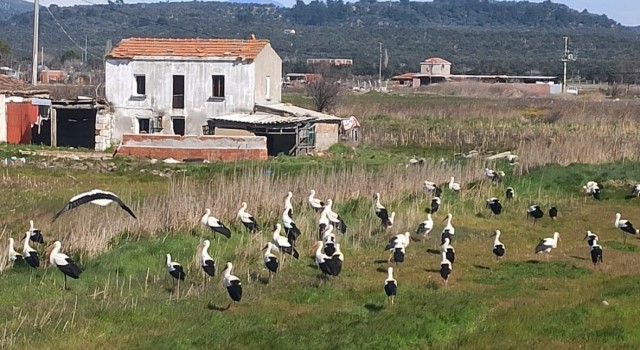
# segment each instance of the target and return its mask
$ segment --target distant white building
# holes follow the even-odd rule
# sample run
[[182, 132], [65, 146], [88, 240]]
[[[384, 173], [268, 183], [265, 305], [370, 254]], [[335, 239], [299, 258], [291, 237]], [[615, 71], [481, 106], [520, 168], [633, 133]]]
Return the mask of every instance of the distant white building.
[[420, 74], [437, 75], [451, 75], [451, 62], [438, 57], [433, 57], [425, 60], [420, 63], [421, 71], [420, 69]]
[[121, 41], [106, 56], [105, 79], [105, 94], [113, 115], [97, 122], [96, 149], [105, 149], [126, 133], [152, 133], [160, 130], [164, 133], [201, 135], [208, 119], [217, 116], [252, 113], [256, 104], [278, 104], [281, 99], [282, 60], [267, 40], [256, 39], [253, 35], [249, 40], [225, 39], [178, 39], [156, 38], [129, 38]]

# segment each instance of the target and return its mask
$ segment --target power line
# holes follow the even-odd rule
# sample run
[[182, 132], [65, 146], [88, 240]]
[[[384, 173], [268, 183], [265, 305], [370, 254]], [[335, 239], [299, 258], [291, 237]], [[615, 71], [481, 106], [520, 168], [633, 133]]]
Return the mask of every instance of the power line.
[[53, 14], [50, 10], [49, 6], [46, 7], [46, 8], [48, 12], [54, 20], [54, 21], [58, 26], [61, 30], [68, 38], [73, 44], [86, 54], [93, 56], [93, 57], [98, 59], [102, 59], [103, 58], [91, 53], [86, 49], [80, 46], [70, 35], [61, 24]]

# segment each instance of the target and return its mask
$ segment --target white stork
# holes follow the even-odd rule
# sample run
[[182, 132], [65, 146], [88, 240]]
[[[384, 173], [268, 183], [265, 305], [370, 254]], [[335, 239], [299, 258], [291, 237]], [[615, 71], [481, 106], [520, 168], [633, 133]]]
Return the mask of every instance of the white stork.
[[291, 200], [293, 195], [291, 191], [288, 191], [284, 198], [284, 211], [293, 221], [293, 206]]
[[504, 244], [500, 241], [501, 231], [496, 229], [495, 233], [495, 237], [493, 245], [493, 250], [492, 250], [498, 261], [501, 261], [504, 256], [506, 250]]
[[314, 209], [316, 213], [319, 213], [323, 211], [325, 204], [319, 199], [315, 197], [316, 191], [312, 189], [308, 198], [308, 202], [313, 209]]
[[583, 191], [588, 194], [592, 196], [595, 200], [600, 200], [601, 195], [601, 191], [603, 187], [600, 183], [593, 181], [588, 181], [583, 187]]
[[330, 264], [331, 266], [332, 276], [339, 276], [341, 272], [343, 266], [344, 256], [340, 248], [340, 244], [336, 242], [335, 247], [335, 251], [331, 256]]
[[[549, 238], [540, 239], [540, 241], [537, 246], [536, 245], [535, 252], [536, 254], [544, 252], [546, 253], [550, 253], [552, 249], [557, 247], [558, 242], [560, 238], [560, 234], [558, 232], [554, 232], [553, 237]], [[548, 256], [547, 254], [547, 258], [548, 260]]]
[[440, 266], [440, 274], [444, 282], [446, 288], [448, 285], [448, 280], [450, 275], [452, 271], [452, 266], [451, 262], [447, 259], [446, 252], [441, 252], [442, 258]]
[[431, 181], [425, 180], [423, 184], [423, 188], [425, 192], [431, 192], [435, 191], [438, 187], [436, 183]]
[[238, 210], [237, 217], [242, 223], [251, 233], [255, 233], [259, 231], [259, 227], [254, 217], [246, 211], [247, 207], [248, 206], [246, 202], [242, 202], [241, 204], [241, 208]]
[[455, 251], [454, 247], [450, 244], [450, 239], [445, 237], [444, 242], [441, 246], [441, 252], [445, 253], [447, 258], [451, 263], [453, 265], [455, 261]]
[[219, 233], [227, 238], [231, 238], [231, 232], [220, 220], [213, 216], [211, 216], [211, 211], [208, 207], [201, 219], [201, 224], [207, 227], [213, 231]]
[[101, 206], [106, 206], [114, 202], [115, 202], [132, 217], [137, 220], [137, 218], [133, 212], [116, 194], [98, 189], [95, 189], [90, 191], [79, 194], [71, 198], [67, 204], [54, 216], [53, 221], [55, 221], [59, 216], [68, 211], [87, 203], [90, 203]]
[[595, 242], [599, 240], [599, 239], [598, 235], [594, 233], [589, 230], [587, 230], [585, 237], [584, 236], [583, 240], [587, 240], [587, 243], [590, 248], [594, 243]]
[[549, 209], [548, 215], [549, 213], [549, 217], [553, 220], [557, 220], [558, 212], [558, 211], [557, 207], [553, 206]]
[[420, 223], [415, 233], [418, 237], [419, 236], [424, 240], [428, 239], [428, 235], [432, 230], [434, 226], [434, 222], [432, 218], [431, 212], [427, 212], [427, 219]]
[[640, 198], [640, 184], [635, 184], [632, 189], [631, 194], [632, 197], [635, 197]]
[[210, 240], [205, 240], [198, 246], [199, 254], [199, 261], [202, 268], [205, 273], [204, 278], [204, 282], [206, 285], [206, 275], [213, 277], [215, 276], [215, 263], [211, 256], [209, 255], [208, 250], [210, 246]]
[[34, 268], [38, 268], [40, 266], [40, 262], [38, 252], [29, 245], [30, 238], [31, 236], [31, 232], [26, 232], [23, 244], [23, 249], [22, 254], [25, 261], [28, 265]]
[[296, 259], [300, 258], [298, 252], [289, 241], [288, 238], [280, 235], [282, 227], [279, 223], [275, 225], [274, 230], [272, 237], [272, 242], [274, 246], [284, 253], [288, 254], [292, 256]]
[[323, 252], [323, 241], [317, 241], [312, 247], [315, 251], [314, 259], [317, 266], [325, 276], [329, 276], [333, 274], [332, 269], [331, 271], [332, 266], [330, 260], [332, 258]]
[[264, 263], [269, 272], [268, 282], [271, 283], [273, 277], [277, 272], [279, 264], [277, 257], [273, 254], [271, 252], [272, 249], [276, 248], [271, 242], [267, 242], [266, 246], [262, 250], [264, 251], [263, 258]]
[[441, 198], [438, 196], [437, 196], [433, 198], [432, 199], [430, 207], [430, 213], [434, 214], [435, 215], [437, 211], [438, 211], [441, 204]]
[[446, 217], [442, 220], [447, 222], [446, 226], [443, 229], [441, 233], [441, 244], [444, 244], [446, 238], [450, 239], [451, 242], [453, 237], [455, 233], [455, 229], [453, 225], [452, 224], [452, 214], [448, 213]]
[[[225, 266], [224, 275], [224, 284], [228, 292], [229, 296], [232, 300], [234, 304], [241, 301], [242, 295], [242, 287], [240, 279], [236, 276], [231, 274], [231, 271], [233, 266], [231, 262], [227, 262]], [[231, 305], [229, 303], [229, 308]]]
[[181, 264], [177, 262], [173, 261], [170, 254], [166, 254], [166, 267], [167, 271], [171, 277], [173, 277], [175, 283], [175, 280], [180, 281], [184, 281], [186, 274]]
[[459, 183], [455, 182], [455, 180], [453, 176], [451, 176], [450, 179], [449, 185], [448, 185], [450, 190], [455, 192], [459, 192], [461, 190], [461, 186]]
[[35, 228], [33, 220], [30, 220], [30, 225], [29, 232], [30, 234], [29, 239], [36, 243], [43, 244], [44, 244], [44, 239], [41, 230], [37, 228]]
[[294, 221], [291, 216], [291, 208], [287, 209], [286, 206], [282, 215], [283, 225], [288, 239], [291, 244], [295, 246], [296, 239], [302, 234]]
[[[375, 201], [374, 206], [374, 210], [376, 215], [381, 221], [381, 225], [385, 227], [386, 228], [391, 227], [393, 224], [393, 220], [389, 215], [387, 210], [380, 202], [380, 193], [375, 193], [374, 199]], [[392, 215], [395, 216], [394, 212]]]
[[[403, 262], [404, 258], [405, 249], [410, 243], [410, 232], [406, 232], [403, 234], [399, 234], [395, 236], [390, 239], [385, 247], [385, 251], [390, 251], [388, 262], [390, 263], [392, 256], [396, 262]], [[397, 261], [401, 259], [402, 261]]]
[[602, 248], [598, 243], [598, 242], [596, 238], [590, 248], [590, 253], [592, 261], [594, 265], [594, 269], [596, 269], [598, 264], [603, 262], [603, 252]]
[[508, 187], [505, 192], [505, 194], [507, 201], [510, 201], [514, 199], [515, 197], [515, 192], [513, 187]]
[[344, 234], [346, 234], [347, 226], [346, 224], [341, 217], [341, 216], [332, 210], [332, 206], [333, 202], [332, 199], [328, 199], [324, 209], [329, 220], [336, 228]]
[[322, 239], [324, 246], [324, 251], [328, 256], [332, 256], [335, 252], [335, 245], [337, 240], [336, 236], [333, 232], [334, 229], [332, 225], [329, 225], [325, 230], [322, 235]]
[[500, 215], [503, 207], [498, 198], [494, 197], [487, 199], [487, 202], [486, 207], [490, 209], [493, 215]]
[[64, 283], [63, 287], [65, 290], [67, 289], [66, 284], [67, 276], [73, 279], [78, 279], [82, 271], [70, 257], [60, 252], [61, 248], [61, 241], [55, 241], [46, 251], [45, 255], [48, 255], [49, 257], [50, 264], [57, 266], [59, 270], [63, 273], [64, 277]]
[[630, 234], [636, 235], [636, 234], [640, 233], [640, 229], [635, 229], [633, 225], [630, 221], [625, 219], [621, 219], [621, 215], [620, 213], [616, 213], [616, 218], [614, 223], [615, 227], [619, 228], [623, 233], [623, 242], [626, 243], [626, 237], [625, 233]]
[[397, 289], [398, 285], [396, 279], [394, 279], [393, 274], [393, 267], [388, 267], [388, 276], [384, 283], [384, 291], [388, 298], [388, 305], [393, 307], [394, 303], [394, 299], [397, 293]]
[[529, 217], [533, 217], [535, 226], [536, 221], [544, 216], [544, 213], [541, 209], [539, 205], [533, 205], [527, 208], [527, 220]]
[[23, 256], [23, 255], [17, 252], [14, 247], [14, 240], [13, 238], [9, 238], [8, 257], [10, 262], [16, 263], [16, 262], [20, 263], [24, 261]]

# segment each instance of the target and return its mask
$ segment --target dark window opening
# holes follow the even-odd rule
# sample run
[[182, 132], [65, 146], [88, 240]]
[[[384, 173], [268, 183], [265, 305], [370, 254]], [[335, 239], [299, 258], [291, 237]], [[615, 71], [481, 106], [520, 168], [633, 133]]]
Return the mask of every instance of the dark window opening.
[[212, 78], [213, 88], [212, 93], [212, 97], [224, 98], [225, 94], [225, 82], [224, 75], [213, 75]]
[[145, 95], [146, 93], [146, 82], [145, 75], [137, 75], [135, 76], [136, 84], [136, 94], [141, 95]]
[[173, 75], [173, 95], [172, 108], [177, 109], [184, 109], [184, 95], [185, 91], [184, 82], [184, 75]]
[[184, 136], [185, 134], [185, 118], [183, 117], [172, 117], [172, 121], [174, 134]]
[[148, 118], [140, 118], [138, 119], [139, 127], [139, 133], [151, 133], [151, 126], [150, 119]]

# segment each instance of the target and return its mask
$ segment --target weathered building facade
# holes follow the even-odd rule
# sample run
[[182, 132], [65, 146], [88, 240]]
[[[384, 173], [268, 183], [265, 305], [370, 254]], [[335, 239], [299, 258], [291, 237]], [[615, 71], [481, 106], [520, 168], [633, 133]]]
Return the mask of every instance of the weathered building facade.
[[241, 113], [251, 114], [256, 103], [279, 103], [281, 98], [282, 61], [267, 40], [259, 40], [254, 37], [248, 40], [222, 39], [183, 39], [137, 38], [124, 39], [107, 54], [105, 72], [106, 76], [105, 93], [113, 114], [112, 128], [107, 138], [119, 141], [124, 133], [152, 133], [159, 131], [167, 134], [190, 135], [201, 135], [208, 119], [213, 117]]

